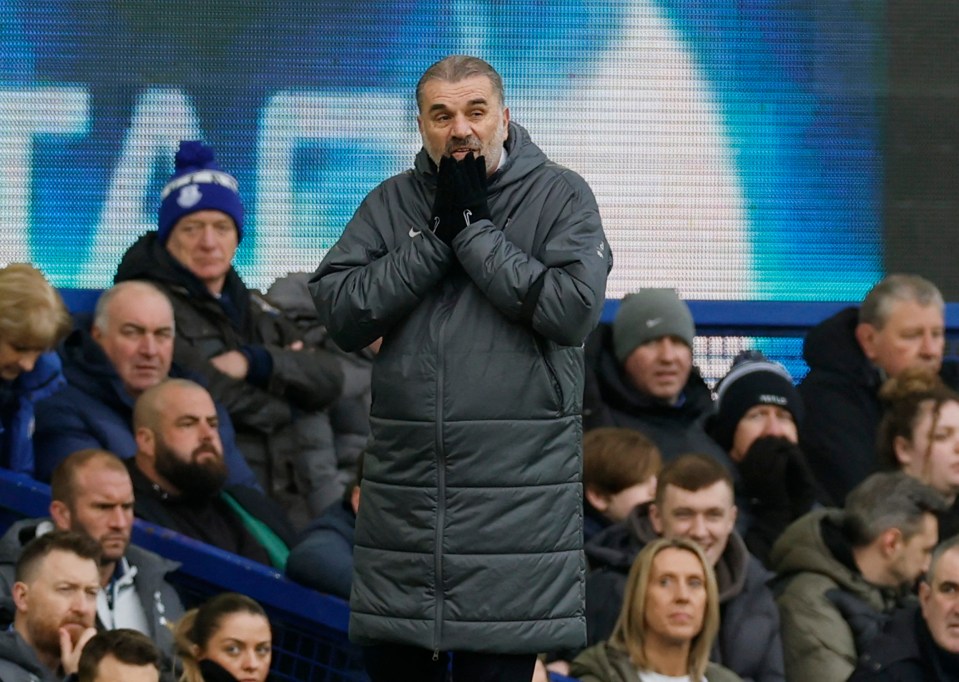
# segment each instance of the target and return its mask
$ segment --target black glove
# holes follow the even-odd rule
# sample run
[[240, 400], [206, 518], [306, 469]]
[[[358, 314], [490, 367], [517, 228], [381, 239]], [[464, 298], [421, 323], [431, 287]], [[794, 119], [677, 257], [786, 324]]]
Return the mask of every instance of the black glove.
[[236, 678], [220, 665], [210, 659], [203, 659], [198, 662], [198, 666], [202, 675], [204, 682], [236, 682]]
[[430, 227], [437, 236], [449, 245], [460, 231], [477, 220], [490, 218], [487, 200], [487, 181], [485, 157], [475, 157], [470, 153], [459, 163], [450, 157], [442, 157], [437, 175], [437, 191], [434, 203]]

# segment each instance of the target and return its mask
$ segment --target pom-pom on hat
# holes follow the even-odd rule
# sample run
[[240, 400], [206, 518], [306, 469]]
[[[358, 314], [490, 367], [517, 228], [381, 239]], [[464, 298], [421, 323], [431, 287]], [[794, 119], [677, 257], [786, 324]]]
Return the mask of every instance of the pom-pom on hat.
[[189, 214], [205, 210], [218, 210], [230, 216], [236, 225], [238, 242], [243, 238], [243, 206], [238, 193], [238, 184], [236, 178], [221, 169], [214, 159], [213, 149], [199, 141], [181, 141], [175, 157], [175, 171], [161, 193], [157, 234], [159, 242], [165, 245], [173, 228], [180, 219]]
[[679, 298], [675, 290], [663, 288], [653, 288], [626, 295], [620, 305], [612, 325], [613, 349], [618, 362], [622, 365], [634, 350], [645, 343], [667, 336], [674, 336], [681, 339], [692, 349], [695, 332], [695, 328], [692, 315], [686, 303]]
[[744, 351], [734, 359], [732, 368], [716, 387], [716, 410], [711, 429], [714, 438], [726, 451], [731, 448], [736, 428], [747, 411], [757, 405], [774, 405], [787, 409], [791, 414], [798, 427], [805, 413], [802, 400], [787, 369], [779, 363], [769, 360], [759, 351]]

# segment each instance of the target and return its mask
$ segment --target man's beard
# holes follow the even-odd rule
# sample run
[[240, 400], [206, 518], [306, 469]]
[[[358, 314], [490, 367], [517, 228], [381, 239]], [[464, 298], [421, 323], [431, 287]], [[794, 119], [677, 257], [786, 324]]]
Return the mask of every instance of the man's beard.
[[80, 632], [75, 628], [70, 629], [71, 641], [75, 646], [82, 631], [94, 625], [92, 618], [88, 621], [81, 617], [75, 616], [66, 616], [63, 620], [55, 624], [48, 621], [32, 622], [27, 625], [29, 634], [36, 649], [52, 658], [59, 659], [61, 654], [59, 628], [65, 625], [74, 624], [81, 626]]
[[[227, 472], [221, 451], [211, 444], [203, 444], [191, 452], [189, 461], [183, 461], [163, 442], [158, 440], [156, 444], [156, 456], [155, 461], [156, 471], [180, 491], [184, 499], [195, 501], [202, 501], [211, 499], [217, 495], [222, 488], [227, 478]], [[217, 458], [199, 462], [198, 455], [204, 452], [215, 453]]]

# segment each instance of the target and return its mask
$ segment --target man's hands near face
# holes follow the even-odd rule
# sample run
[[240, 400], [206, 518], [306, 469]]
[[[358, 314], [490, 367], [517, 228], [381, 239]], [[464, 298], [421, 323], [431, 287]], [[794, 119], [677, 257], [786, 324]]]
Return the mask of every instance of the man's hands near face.
[[61, 655], [61, 665], [65, 675], [70, 675], [78, 671], [79, 658], [85, 645], [92, 637], [96, 635], [96, 629], [91, 627], [84, 630], [81, 634], [76, 644], [74, 646], [69, 630], [60, 627], [59, 631]]
[[448, 245], [462, 229], [476, 221], [490, 218], [487, 200], [487, 179], [485, 157], [476, 157], [470, 152], [461, 161], [445, 156], [441, 159], [437, 174], [437, 189], [431, 218], [430, 229]]

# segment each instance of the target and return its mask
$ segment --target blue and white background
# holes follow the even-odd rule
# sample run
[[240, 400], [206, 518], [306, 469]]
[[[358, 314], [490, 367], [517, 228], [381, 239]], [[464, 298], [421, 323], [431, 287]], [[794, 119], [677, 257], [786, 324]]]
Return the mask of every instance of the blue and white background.
[[739, 0], [438, 0], [382, 2], [351, 0], [0, 0], [0, 261], [31, 260], [59, 286], [102, 287], [110, 283], [120, 256], [139, 234], [154, 227], [159, 191], [170, 173], [178, 139], [203, 138], [215, 146], [222, 165], [238, 177], [250, 219], [237, 266], [249, 284], [263, 288], [289, 270], [313, 270], [367, 192], [384, 177], [408, 168], [419, 146], [412, 90], [427, 65], [452, 52], [484, 56], [504, 75], [511, 112], [550, 156], [584, 174], [596, 192], [616, 261], [608, 293], [612, 298], [645, 285], [674, 286], [686, 297], [704, 299], [855, 300], [882, 275], [880, 120], [877, 99], [882, 87], [881, 3], [853, 1]]

